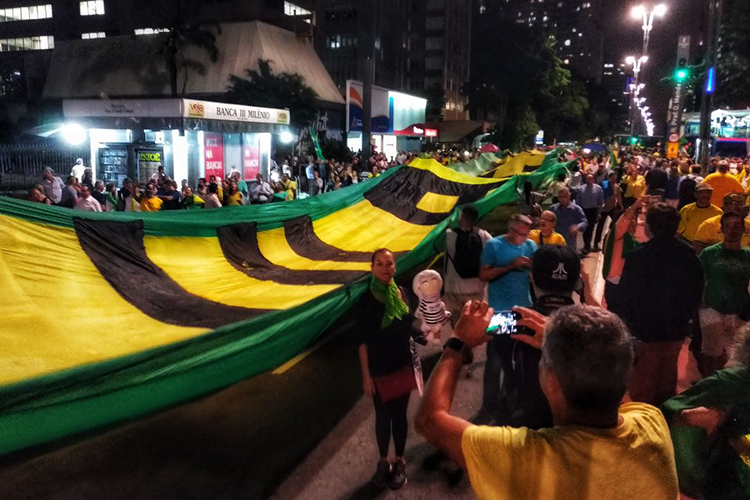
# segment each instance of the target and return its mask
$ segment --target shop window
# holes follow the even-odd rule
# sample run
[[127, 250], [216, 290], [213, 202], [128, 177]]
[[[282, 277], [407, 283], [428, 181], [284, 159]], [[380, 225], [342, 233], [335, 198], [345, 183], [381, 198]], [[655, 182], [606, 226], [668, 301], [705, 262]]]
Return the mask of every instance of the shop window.
[[83, 33], [81, 36], [82, 39], [90, 39], [105, 38], [106, 36], [105, 32], [93, 32], [89, 33]]
[[52, 4], [43, 5], [0, 9], [0, 22], [7, 22], [33, 20], [52, 18]]
[[87, 16], [104, 15], [105, 13], [104, 0], [89, 0], [85, 1], [80, 1], [80, 16]]
[[29, 37], [10, 39], [0, 39], [0, 52], [34, 50], [45, 50], [54, 48], [54, 36], [36, 36], [34, 37]]

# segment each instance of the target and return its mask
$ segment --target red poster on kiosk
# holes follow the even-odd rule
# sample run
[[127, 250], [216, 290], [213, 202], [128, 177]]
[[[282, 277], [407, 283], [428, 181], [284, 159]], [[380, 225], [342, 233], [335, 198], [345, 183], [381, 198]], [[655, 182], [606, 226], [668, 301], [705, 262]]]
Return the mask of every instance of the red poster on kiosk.
[[246, 133], [243, 138], [243, 169], [244, 179], [249, 180], [255, 179], [260, 172], [260, 157], [258, 143], [257, 139], [253, 141], [248, 138]]
[[220, 183], [224, 176], [224, 161], [223, 134], [205, 133], [204, 136], [205, 174], [205, 179], [210, 180], [211, 176], [216, 176]]

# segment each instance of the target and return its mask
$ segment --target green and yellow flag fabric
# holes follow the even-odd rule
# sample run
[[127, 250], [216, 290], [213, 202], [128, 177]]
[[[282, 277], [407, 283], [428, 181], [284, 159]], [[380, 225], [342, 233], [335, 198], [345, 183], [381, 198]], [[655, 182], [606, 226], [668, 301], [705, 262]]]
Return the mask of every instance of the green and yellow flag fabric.
[[[0, 453], [5, 453], [114, 423], [126, 421], [211, 392], [283, 364], [314, 342], [334, 321], [355, 304], [369, 285], [370, 254], [383, 246], [396, 253], [399, 274], [430, 260], [440, 246], [447, 226], [455, 221], [454, 208], [472, 202], [483, 216], [500, 204], [515, 202], [514, 181], [467, 176], [428, 160], [418, 160], [415, 165], [392, 168], [377, 178], [340, 190], [294, 202], [204, 210], [145, 213], [89, 213], [0, 197], [0, 358]], [[553, 162], [527, 176], [536, 187], [549, 180], [566, 166]]]

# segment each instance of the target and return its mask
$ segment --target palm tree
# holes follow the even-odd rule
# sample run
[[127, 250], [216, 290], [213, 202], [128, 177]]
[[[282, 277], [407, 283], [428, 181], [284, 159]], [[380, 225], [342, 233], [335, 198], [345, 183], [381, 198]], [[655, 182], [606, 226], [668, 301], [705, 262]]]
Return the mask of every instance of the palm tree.
[[200, 62], [186, 57], [185, 50], [191, 46], [196, 47], [208, 53], [210, 59], [213, 64], [218, 60], [219, 52], [216, 42], [221, 30], [219, 23], [209, 22], [193, 22], [199, 18], [200, 0], [186, 0], [177, 2], [176, 5], [170, 3], [170, 9], [161, 16], [168, 31], [164, 37], [161, 52], [165, 58], [169, 75], [171, 95], [174, 97], [178, 96], [178, 73], [181, 68], [184, 72], [184, 77], [181, 94], [185, 94], [189, 71], [194, 70], [201, 74], [205, 73], [205, 66]]

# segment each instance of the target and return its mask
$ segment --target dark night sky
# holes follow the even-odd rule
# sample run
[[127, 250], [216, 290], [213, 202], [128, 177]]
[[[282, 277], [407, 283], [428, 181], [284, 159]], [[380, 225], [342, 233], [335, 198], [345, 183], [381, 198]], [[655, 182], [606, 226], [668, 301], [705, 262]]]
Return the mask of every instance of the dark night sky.
[[627, 55], [640, 55], [642, 48], [643, 32], [640, 22], [632, 18], [630, 14], [631, 8], [639, 4], [654, 5], [661, 3], [667, 4], [668, 10], [664, 17], [655, 19], [649, 46], [649, 60], [642, 71], [641, 81], [646, 84], [645, 93], [656, 129], [656, 134], [663, 134], [665, 126], [668, 102], [672, 92], [672, 84], [668, 82], [660, 82], [662, 78], [671, 76], [675, 67], [678, 36], [683, 35], [692, 35], [691, 63], [699, 51], [698, 41], [704, 39], [707, 22], [708, 0], [645, 0], [641, 2], [637, 0], [605, 0], [605, 4], [603, 24], [605, 37], [605, 60], [622, 62]]

